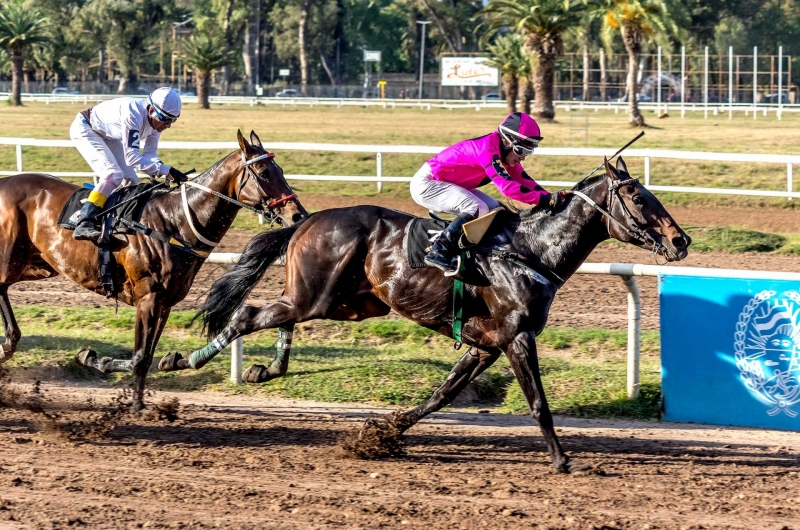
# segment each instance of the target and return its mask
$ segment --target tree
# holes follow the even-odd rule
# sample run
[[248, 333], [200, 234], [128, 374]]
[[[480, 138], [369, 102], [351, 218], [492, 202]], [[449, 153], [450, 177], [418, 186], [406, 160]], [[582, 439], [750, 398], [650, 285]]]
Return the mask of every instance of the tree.
[[581, 15], [586, 5], [575, 0], [491, 0], [481, 12], [487, 19], [487, 35], [492, 35], [505, 28], [512, 28], [524, 35], [526, 50], [534, 55], [533, 70], [533, 82], [535, 93], [535, 102], [532, 115], [539, 119], [550, 120], [554, 118], [553, 96], [555, 65], [557, 57], [563, 53], [563, 34], [581, 23]]
[[185, 63], [195, 69], [199, 105], [204, 109], [210, 108], [209, 103], [210, 74], [214, 70], [231, 63], [231, 55], [228, 51], [223, 37], [201, 33], [194, 35], [183, 43], [183, 51]]
[[524, 43], [521, 35], [513, 33], [495, 39], [494, 43], [486, 46], [485, 50], [488, 58], [485, 63], [490, 66], [498, 69], [501, 75], [507, 104], [507, 111], [511, 113], [516, 112], [516, 101], [519, 95], [520, 79], [525, 84], [527, 80], [519, 74], [527, 75], [523, 71], [525, 62], [529, 65], [528, 58], [524, 51]]
[[603, 21], [602, 39], [606, 47], [610, 49], [615, 34], [621, 35], [628, 57], [628, 72], [626, 90], [628, 101], [628, 111], [629, 123], [636, 128], [646, 125], [638, 106], [638, 77], [639, 57], [642, 51], [643, 42], [653, 41], [667, 43], [670, 35], [677, 36], [680, 32], [678, 23], [684, 23], [686, 12], [680, 4], [673, 4], [668, 0], [604, 0], [593, 6], [593, 10]]
[[16, 0], [0, 7], [0, 45], [8, 51], [12, 68], [12, 105], [21, 106], [21, 87], [23, 67], [26, 57], [34, 46], [48, 44], [51, 40], [47, 32], [47, 19], [42, 16], [39, 10], [34, 7], [24, 5], [21, 0]]

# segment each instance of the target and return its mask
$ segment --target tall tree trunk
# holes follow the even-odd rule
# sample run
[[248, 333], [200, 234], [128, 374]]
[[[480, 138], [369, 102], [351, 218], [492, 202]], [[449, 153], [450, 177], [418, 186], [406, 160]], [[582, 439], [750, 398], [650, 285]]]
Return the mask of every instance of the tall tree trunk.
[[604, 102], [606, 101], [607, 77], [605, 52], [601, 47], [600, 52], [600, 81], [601, 101]]
[[638, 84], [637, 80], [638, 74], [638, 62], [641, 51], [641, 36], [634, 30], [628, 27], [623, 26], [622, 30], [622, 34], [629, 60], [628, 75], [626, 87], [628, 95], [628, 114], [630, 126], [641, 127], [646, 124], [638, 106]]
[[301, 74], [301, 96], [307, 96], [308, 71], [306, 41], [306, 36], [308, 25], [308, 19], [311, 0], [304, 0], [300, 15], [298, 34], [299, 55]]
[[325, 71], [328, 76], [332, 86], [335, 87], [337, 86], [336, 78], [332, 72], [324, 56], [324, 54], [320, 53], [320, 57], [322, 65]]
[[540, 49], [536, 51], [537, 61], [533, 73], [533, 86], [535, 93], [535, 100], [531, 115], [538, 119], [548, 121], [552, 121], [555, 115], [553, 102], [554, 73], [556, 57], [555, 53], [547, 53]]
[[583, 89], [582, 100], [585, 102], [590, 100], [589, 80], [590, 70], [590, 57], [587, 43], [585, 44], [583, 46]]
[[103, 83], [104, 79], [103, 78], [104, 74], [105, 58], [105, 48], [101, 47], [99, 51], [99, 60], [97, 73], [96, 78], [97, 83]]
[[210, 77], [210, 72], [199, 70], [196, 70], [196, 80], [198, 99], [201, 108], [206, 109], [210, 109], [209, 101]]
[[518, 89], [520, 104], [520, 111], [530, 115], [531, 113], [532, 102], [534, 101], [534, 95], [533, 84], [531, 75], [523, 76], [518, 77]]
[[517, 111], [516, 102], [518, 95], [519, 84], [517, 76], [513, 74], [504, 74], [502, 79], [504, 88], [507, 106], [507, 112], [510, 114]]
[[21, 97], [21, 91], [24, 57], [21, 49], [14, 48], [11, 50], [12, 74], [12, 98], [11, 103], [15, 106], [22, 106]]

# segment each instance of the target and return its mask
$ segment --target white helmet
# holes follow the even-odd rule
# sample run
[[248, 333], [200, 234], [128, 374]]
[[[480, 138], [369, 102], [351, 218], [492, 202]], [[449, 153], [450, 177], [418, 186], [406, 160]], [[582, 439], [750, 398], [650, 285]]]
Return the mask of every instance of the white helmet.
[[160, 121], [170, 123], [176, 121], [181, 112], [181, 101], [180, 97], [176, 91], [170, 87], [161, 87], [152, 92], [149, 97], [148, 101]]

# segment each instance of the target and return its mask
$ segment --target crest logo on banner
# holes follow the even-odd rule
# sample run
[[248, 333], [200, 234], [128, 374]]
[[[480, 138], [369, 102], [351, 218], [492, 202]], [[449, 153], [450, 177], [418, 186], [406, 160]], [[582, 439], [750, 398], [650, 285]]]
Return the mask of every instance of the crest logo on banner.
[[766, 414], [773, 416], [783, 413], [794, 419], [799, 413], [791, 408], [800, 402], [800, 292], [786, 291], [780, 294], [773, 290], [764, 290], [753, 297], [744, 307], [739, 316], [734, 337], [735, 360], [742, 381], [748, 390], [769, 407]]

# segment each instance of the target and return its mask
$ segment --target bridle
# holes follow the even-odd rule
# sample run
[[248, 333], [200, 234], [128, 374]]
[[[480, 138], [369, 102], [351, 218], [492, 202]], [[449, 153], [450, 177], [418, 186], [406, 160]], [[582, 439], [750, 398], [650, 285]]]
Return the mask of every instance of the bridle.
[[[257, 174], [251, 166], [260, 161], [274, 159], [275, 153], [266, 153], [247, 161], [244, 151], [240, 151], [242, 156], [243, 169], [242, 180], [238, 190], [233, 198], [191, 180], [181, 183], [181, 192], [183, 208], [190, 229], [198, 240], [207, 245], [213, 247], [217, 246], [219, 242], [212, 241], [204, 237], [195, 227], [191, 215], [191, 209], [189, 205], [186, 191], [187, 187], [193, 187], [204, 191], [239, 207], [264, 216], [269, 221], [271, 227], [276, 222], [280, 224], [280, 218], [273, 209], [284, 204], [289, 201], [297, 198], [297, 194], [293, 193], [283, 198], [272, 201], [263, 191], [258, 181], [269, 181], [263, 174]], [[238, 200], [244, 188], [250, 180], [252, 175], [260, 198], [260, 208], [253, 207]]]
[[[644, 245], [646, 249], [650, 250], [651, 257], [658, 262], [658, 255], [664, 255], [667, 249], [648, 233], [646, 225], [642, 225], [630, 211], [619, 193], [619, 188], [629, 185], [639, 185], [639, 179], [632, 178], [616, 181], [606, 174], [606, 178], [580, 191], [572, 189], [572, 193], [587, 202], [607, 219], [617, 225], [633, 239]], [[584, 192], [590, 190], [604, 182], [608, 183], [609, 199], [608, 211], [599, 205]], [[619, 203], [627, 223], [619, 220], [612, 214], [614, 199]]]

